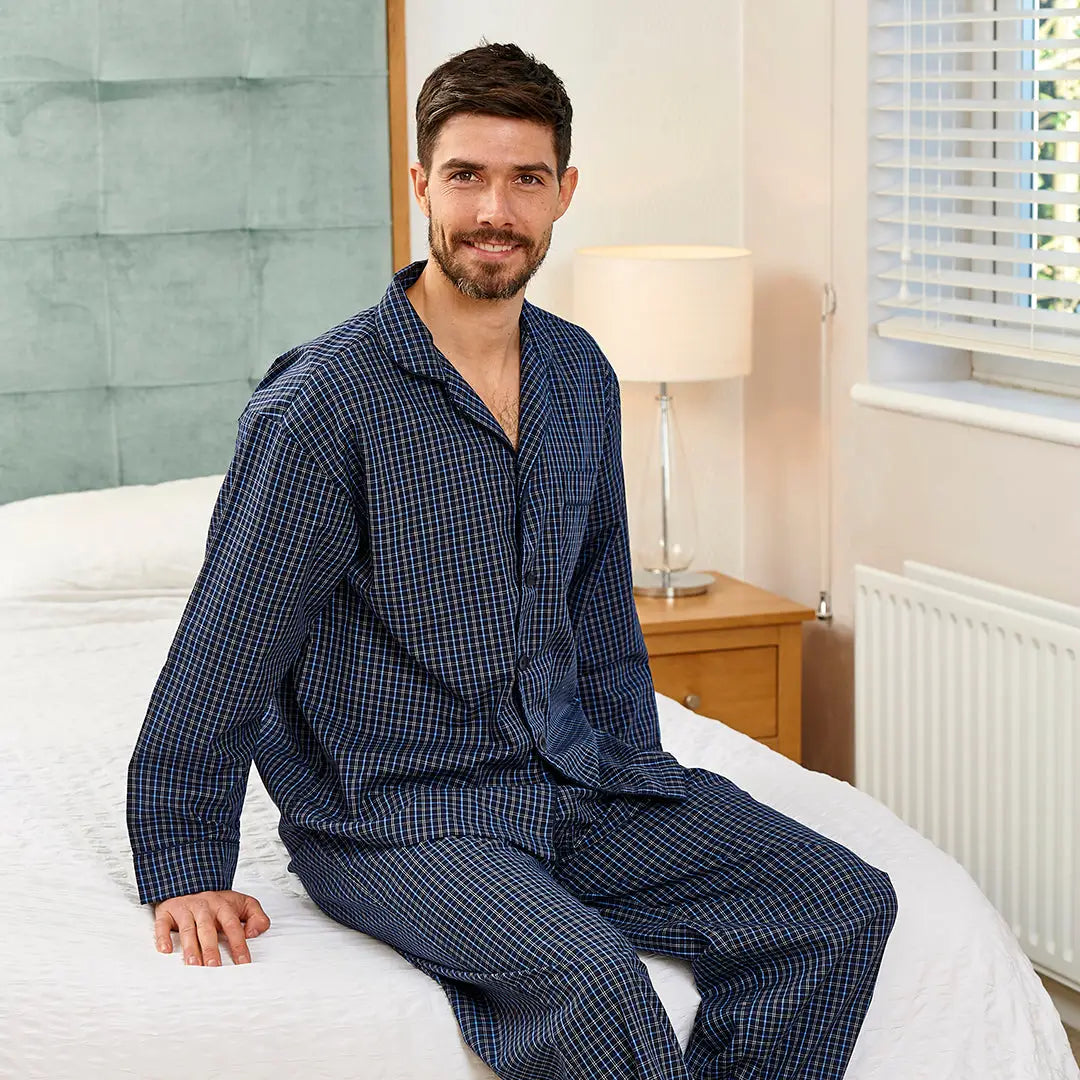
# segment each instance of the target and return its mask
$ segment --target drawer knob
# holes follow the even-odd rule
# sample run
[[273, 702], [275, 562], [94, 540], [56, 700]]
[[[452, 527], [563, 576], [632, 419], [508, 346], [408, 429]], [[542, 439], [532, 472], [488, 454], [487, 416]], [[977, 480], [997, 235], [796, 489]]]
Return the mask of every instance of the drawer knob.
[[697, 709], [701, 703], [700, 695], [693, 693], [688, 693], [683, 700], [683, 705], [689, 709]]

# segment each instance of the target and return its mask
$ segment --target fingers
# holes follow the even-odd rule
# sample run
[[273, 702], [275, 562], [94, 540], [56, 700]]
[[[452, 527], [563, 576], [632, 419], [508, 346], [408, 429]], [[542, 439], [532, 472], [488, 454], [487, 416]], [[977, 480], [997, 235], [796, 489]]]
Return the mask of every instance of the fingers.
[[184, 906], [177, 918], [181, 947], [185, 964], [196, 965], [201, 964], [201, 952], [196, 924], [195, 916], [191, 908]]
[[241, 894], [242, 898], [240, 915], [245, 925], [245, 936], [250, 938], [262, 933], [269, 929], [271, 922], [257, 899], [247, 894]]
[[185, 899], [180, 901], [171, 901], [173, 916], [178, 926], [185, 965], [199, 966], [209, 962], [213, 967], [216, 956], [216, 965], [220, 965], [220, 955], [217, 949], [217, 928], [216, 923], [205, 900], [195, 900], [189, 901]]
[[172, 953], [172, 942], [171, 933], [176, 924], [170, 913], [159, 905], [155, 909], [154, 931], [157, 950], [164, 953]]
[[222, 962], [219, 946], [219, 926], [227, 940], [234, 964], [251, 963], [251, 956], [246, 941], [270, 928], [270, 920], [257, 899], [248, 895], [228, 890], [175, 898], [162, 902], [155, 907], [155, 938], [159, 952], [172, 953], [171, 933], [174, 927], [178, 932], [185, 964], [199, 966], [220, 966]]
[[218, 924], [215, 915], [207, 904], [203, 904], [195, 911], [195, 917], [200, 948], [200, 962], [208, 966], [221, 966], [221, 958], [218, 943]]
[[236, 911], [231, 905], [223, 904], [218, 911], [218, 919], [228, 941], [234, 964], [251, 963], [251, 958], [245, 939], [244, 928]]

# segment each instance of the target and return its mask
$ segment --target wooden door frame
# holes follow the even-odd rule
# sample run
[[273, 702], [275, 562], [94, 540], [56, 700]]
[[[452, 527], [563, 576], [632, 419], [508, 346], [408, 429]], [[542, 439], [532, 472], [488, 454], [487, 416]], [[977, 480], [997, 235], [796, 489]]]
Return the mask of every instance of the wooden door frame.
[[386, 0], [390, 169], [392, 259], [395, 272], [410, 262], [410, 240], [409, 217], [411, 194], [409, 179], [408, 110], [406, 78], [405, 27], [405, 0]]

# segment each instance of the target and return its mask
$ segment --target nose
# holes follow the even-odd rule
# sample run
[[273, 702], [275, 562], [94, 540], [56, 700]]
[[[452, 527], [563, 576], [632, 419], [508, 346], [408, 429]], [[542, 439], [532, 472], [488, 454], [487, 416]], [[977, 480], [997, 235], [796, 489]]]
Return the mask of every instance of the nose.
[[510, 228], [513, 223], [509, 197], [504, 186], [498, 182], [492, 182], [486, 185], [477, 208], [477, 224], [485, 224], [495, 228]]

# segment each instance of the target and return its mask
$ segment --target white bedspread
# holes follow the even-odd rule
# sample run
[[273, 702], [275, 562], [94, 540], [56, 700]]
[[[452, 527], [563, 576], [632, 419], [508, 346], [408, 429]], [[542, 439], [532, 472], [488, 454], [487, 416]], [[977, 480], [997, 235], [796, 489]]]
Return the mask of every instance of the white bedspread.
[[[179, 952], [158, 955], [153, 946], [151, 907], [138, 904], [125, 825], [126, 764], [185, 600], [174, 597], [52, 604], [0, 604], [0, 821], [0, 950], [0, 1076], [18, 1078], [189, 1080], [193, 1078], [409, 1080], [487, 1078], [494, 1076], [464, 1043], [442, 989], [383, 943], [334, 923], [307, 898], [276, 833], [277, 813], [253, 769], [242, 821], [243, 837], [235, 888], [257, 896], [272, 919], [271, 930], [251, 942], [253, 964], [218, 968], [186, 967]], [[661, 694], [659, 700], [664, 744], [682, 763], [722, 772], [760, 799], [846, 845], [891, 875], [899, 897], [899, 914], [847, 1076], [856, 1080], [1080, 1080], [1054, 1007], [1007, 925], [960, 866], [867, 795], [824, 774], [810, 772], [715, 721], [699, 717]], [[699, 1000], [687, 964], [671, 957], [641, 953], [683, 1046]]]

